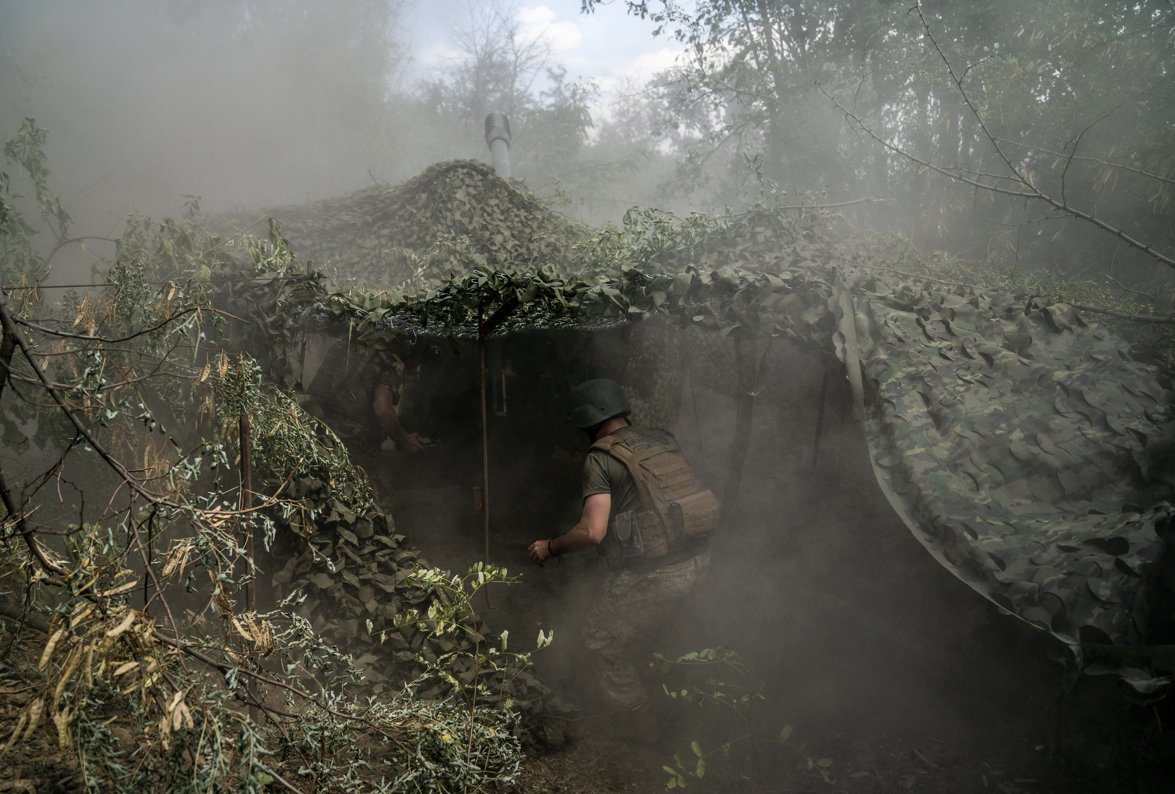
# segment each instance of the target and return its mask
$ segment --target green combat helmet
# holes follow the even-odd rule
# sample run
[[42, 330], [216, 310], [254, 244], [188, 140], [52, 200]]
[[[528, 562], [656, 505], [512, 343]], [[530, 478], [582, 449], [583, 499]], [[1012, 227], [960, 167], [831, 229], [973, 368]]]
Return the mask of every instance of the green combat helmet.
[[593, 379], [580, 384], [571, 390], [568, 399], [568, 409], [567, 420], [580, 430], [586, 430], [616, 416], [628, 416], [631, 412], [631, 408], [620, 385], [609, 379]]

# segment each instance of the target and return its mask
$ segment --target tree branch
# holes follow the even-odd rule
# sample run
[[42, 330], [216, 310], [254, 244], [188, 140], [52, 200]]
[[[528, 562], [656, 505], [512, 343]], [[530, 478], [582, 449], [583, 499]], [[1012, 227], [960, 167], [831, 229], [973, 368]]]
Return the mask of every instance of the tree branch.
[[[1166, 177], [1147, 171], [1118, 163], [1111, 162], [1092, 157], [1081, 157], [1074, 155], [1069, 159], [1081, 162], [1091, 162], [1108, 167], [1127, 171], [1167, 184], [1175, 185], [1175, 179]], [[1061, 158], [1067, 157], [1064, 153], [1017, 142], [1004, 138], [997, 138], [1001, 143], [1005, 143], [1025, 149]]]
[[1175, 259], [1155, 250], [1148, 245], [1132, 238], [1120, 229], [1112, 226], [1089, 214], [1058, 202], [1037, 189], [1028, 181], [1021, 178], [1016, 180], [1029, 188], [1031, 192], [1003, 188], [966, 177], [960, 168], [954, 171], [917, 157], [879, 136], [856, 115], [844, 107], [817, 81], [816, 86], [841, 112], [871, 138], [900, 157], [955, 180], [990, 192], [1019, 198], [1039, 200], [1052, 206], [1064, 214], [1084, 220], [1121, 239], [1129, 246], [1143, 252], [1162, 263], [1175, 269]]
[[[1073, 307], [1080, 310], [1103, 314], [1117, 318], [1138, 322], [1158, 324], [1175, 324], [1175, 316], [1136, 315], [1108, 309], [1073, 303], [1068, 303]], [[984, 289], [983, 285], [970, 284], [941, 279], [922, 274], [902, 272], [892, 267], [870, 265], [852, 260], [842, 256], [842, 260], [858, 267], [880, 270], [904, 277], [918, 280], [927, 281], [953, 286], [958, 286], [976, 290]]]
[[914, 7], [924, 28], [925, 34], [943, 62], [960, 95], [997, 154], [1020, 182], [1030, 190], [1030, 197], [1047, 203], [1067, 214], [1080, 218], [1118, 237], [1132, 247], [1142, 251], [1169, 266], [1175, 268], [1175, 259], [1154, 250], [1149, 246], [1128, 236], [1121, 230], [1110, 225], [1090, 214], [1071, 207], [1063, 201], [1058, 201], [1037, 188], [1020, 171], [1000, 147], [997, 137], [990, 132], [981, 113], [972, 101], [961, 80], [957, 77], [949, 60], [938, 44], [922, 11], [920, 1]]
[[1117, 318], [1137, 322], [1159, 324], [1175, 324], [1175, 316], [1136, 315], [1118, 311], [1089, 306], [1073, 303], [1072, 306], [1077, 309], [1087, 311], [1103, 314]]
[[54, 401], [80, 434], [101, 458], [136, 492], [153, 503], [182, 510], [183, 506], [163, 499], [145, 489], [93, 436], [78, 418], [74, 410], [67, 404], [57, 388], [47, 377], [37, 362], [33, 353], [17, 328], [6, 301], [0, 297], [0, 317], [5, 333], [12, 335], [44, 389], [49, 392]]
[[194, 306], [183, 310], [152, 327], [138, 331], [128, 336], [117, 338], [109, 338], [98, 336], [71, 333], [48, 328], [14, 316], [14, 321], [18, 324], [45, 334], [52, 336], [100, 342], [107, 344], [116, 344], [132, 340], [140, 336], [151, 333], [165, 327], [180, 317], [195, 312], [199, 312], [207, 307]]

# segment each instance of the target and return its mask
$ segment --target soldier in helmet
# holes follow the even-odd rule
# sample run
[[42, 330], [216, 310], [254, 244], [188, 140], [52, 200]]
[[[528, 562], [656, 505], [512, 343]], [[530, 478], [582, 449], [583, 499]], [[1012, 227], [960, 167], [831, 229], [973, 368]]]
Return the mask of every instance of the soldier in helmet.
[[529, 558], [539, 565], [554, 557], [595, 547], [613, 571], [600, 598], [591, 609], [584, 632], [599, 682], [611, 705], [626, 716], [629, 737], [639, 741], [654, 741], [658, 734], [632, 655], [645, 634], [670, 614], [676, 602], [700, 583], [709, 566], [708, 537], [718, 525], [718, 504], [709, 490], [704, 491], [669, 431], [635, 426], [629, 423], [630, 405], [618, 383], [598, 378], [579, 385], [568, 396], [568, 420], [583, 433], [590, 447], [583, 472], [583, 510], [581, 519], [570, 531], [547, 540], [537, 540], [528, 547]]
[[341, 340], [330, 348], [309, 390], [323, 409], [329, 425], [349, 448], [367, 452], [375, 451], [386, 437], [391, 437], [401, 451], [411, 453], [418, 452], [423, 448], [416, 433], [409, 433], [401, 424], [397, 410], [403, 390], [406, 370], [415, 357], [405, 346], [383, 336], [366, 341]]

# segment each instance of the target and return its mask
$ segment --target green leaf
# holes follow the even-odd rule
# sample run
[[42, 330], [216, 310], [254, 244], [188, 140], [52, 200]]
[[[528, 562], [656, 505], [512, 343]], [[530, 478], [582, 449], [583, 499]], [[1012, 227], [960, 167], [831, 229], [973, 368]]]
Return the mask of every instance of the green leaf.
[[781, 742], [787, 742], [790, 737], [792, 733], [792, 726], [788, 725], [783, 728], [780, 733], [778, 739]]
[[691, 743], [691, 747], [695, 754], [699, 758], [703, 756], [703, 752], [701, 746], [696, 740]]
[[705, 773], [705, 766], [706, 766], [704, 758], [699, 758], [697, 762], [695, 775], [699, 778], [703, 777]]
[[829, 767], [832, 763], [832, 759], [826, 758], [818, 761], [816, 766], [823, 767]]

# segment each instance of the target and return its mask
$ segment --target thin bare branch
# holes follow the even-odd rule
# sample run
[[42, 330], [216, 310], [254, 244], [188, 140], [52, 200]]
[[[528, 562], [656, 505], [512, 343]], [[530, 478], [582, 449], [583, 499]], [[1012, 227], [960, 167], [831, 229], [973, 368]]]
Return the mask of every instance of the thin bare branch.
[[1025, 199], [1039, 200], [1052, 206], [1064, 214], [1084, 220], [1121, 239], [1129, 246], [1145, 253], [1156, 260], [1175, 269], [1175, 258], [1170, 257], [1131, 237], [1121, 230], [1108, 224], [1092, 215], [1059, 202], [1034, 187], [1029, 181], [1022, 179], [1018, 180], [1032, 191], [1010, 190], [967, 177], [960, 169], [952, 170], [915, 156], [878, 135], [855, 114], [848, 110], [817, 81], [816, 85], [827, 98], [850, 120], [871, 138], [900, 157], [957, 181], [995, 193]]
[[62, 397], [59, 390], [47, 377], [37, 362], [35, 356], [17, 327], [6, 301], [0, 297], [0, 316], [5, 332], [12, 335], [38, 379], [78, 432], [111, 469], [115, 471], [132, 489], [155, 504], [159, 504], [182, 510], [182, 506], [163, 499], [145, 489], [94, 437], [77, 416], [75, 411]]
[[[924, 15], [919, 1], [914, 7], [923, 26], [925, 34], [944, 64], [959, 94], [972, 114], [984, 135], [990, 142], [996, 153], [1010, 170], [1029, 191], [1028, 197], [1043, 201], [1066, 213], [1091, 223], [1121, 239], [1129, 245], [1143, 252], [1175, 269], [1175, 259], [1156, 251], [1146, 244], [1132, 238], [1123, 231], [1104, 222], [1090, 214], [1069, 206], [1063, 201], [1058, 201], [1036, 187], [1017, 167], [999, 145], [999, 140], [988, 128], [982, 114], [971, 99], [960, 78], [956, 76], [952, 64], [939, 45]], [[992, 189], [988, 186], [978, 185], [987, 189]], [[903, 156], [909, 156], [902, 152], [898, 152]]]
[[[985, 286], [941, 279], [922, 274], [904, 272], [891, 267], [870, 265], [843, 257], [838, 257], [844, 261], [859, 267], [884, 271], [900, 276], [912, 279], [968, 288], [975, 290], [984, 290]], [[1108, 309], [1080, 304], [1070, 303], [1076, 309], [1097, 313], [1137, 322], [1159, 324], [1175, 324], [1175, 316], [1136, 315]]]
[[1126, 286], [1112, 276], [1107, 276], [1108, 279], [1122, 289], [1123, 291], [1137, 295], [1153, 302], [1155, 301], [1155, 296], [1149, 293], [1145, 293]]
[[51, 336], [99, 342], [107, 344], [116, 344], [128, 341], [164, 328], [180, 317], [194, 312], [198, 313], [203, 309], [208, 307], [192, 306], [162, 321], [156, 325], [136, 332], [128, 336], [117, 338], [110, 338], [99, 336], [70, 333], [45, 327], [14, 316], [14, 320], [18, 324], [47, 335]]
[[[1084, 157], [1073, 155], [1071, 159], [1078, 162], [1091, 162], [1111, 168], [1130, 172], [1167, 184], [1175, 185], [1175, 179], [1167, 177], [1148, 171], [1119, 163], [1112, 162], [1093, 157]], [[998, 138], [1000, 142], [1028, 150], [1058, 157], [1067, 157], [1064, 153], [1013, 141], [1005, 138]]]

